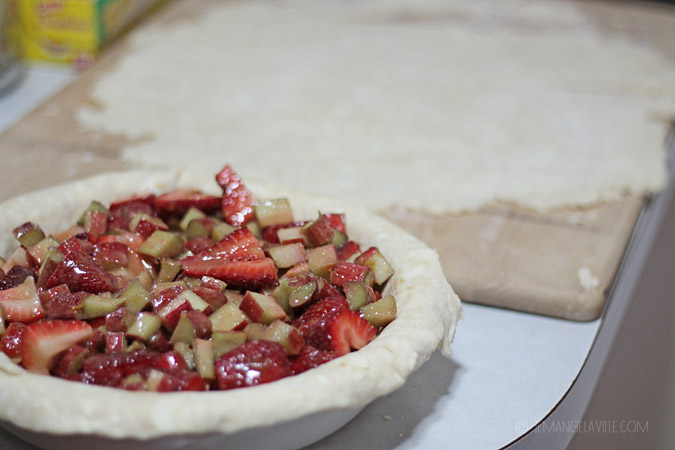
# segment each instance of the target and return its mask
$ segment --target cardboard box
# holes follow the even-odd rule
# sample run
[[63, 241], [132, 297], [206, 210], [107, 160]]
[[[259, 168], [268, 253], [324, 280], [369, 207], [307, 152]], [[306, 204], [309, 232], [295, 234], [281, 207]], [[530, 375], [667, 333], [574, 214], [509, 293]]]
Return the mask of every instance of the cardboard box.
[[28, 60], [49, 61], [70, 64], [80, 68], [86, 68], [91, 64], [104, 46], [131, 25], [152, 7], [160, 3], [160, 0], [13, 0], [14, 12], [17, 18], [16, 22], [23, 40], [24, 57]]

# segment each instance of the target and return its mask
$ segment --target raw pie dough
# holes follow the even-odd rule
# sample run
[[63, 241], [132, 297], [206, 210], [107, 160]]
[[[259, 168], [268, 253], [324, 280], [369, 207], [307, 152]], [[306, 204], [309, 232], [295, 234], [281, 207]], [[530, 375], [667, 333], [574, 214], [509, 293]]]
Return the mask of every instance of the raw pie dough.
[[666, 176], [663, 153], [667, 120], [675, 118], [675, 63], [629, 36], [601, 32], [575, 1], [393, 0], [330, 1], [283, 0], [210, 2], [201, 8], [183, 7], [185, 17], [140, 29], [120, 59], [91, 89], [94, 106], [80, 110], [77, 118], [87, 130], [122, 134], [138, 141], [123, 150], [123, 159], [140, 166], [189, 165], [210, 174], [213, 163], [230, 163], [246, 178], [297, 186], [310, 191], [361, 202], [380, 211], [393, 206], [434, 213], [473, 210], [499, 200], [541, 210], [613, 199], [627, 192], [641, 196], [661, 189]]
[[[143, 392], [130, 392], [27, 373], [0, 352], [0, 418], [33, 431], [59, 434], [80, 433], [115, 437], [151, 438], [170, 434], [228, 432], [290, 420], [324, 410], [359, 407], [400, 387], [410, 373], [419, 367], [439, 345], [442, 352], [447, 356], [461, 310], [460, 302], [444, 278], [436, 252], [395, 226], [360, 207], [325, 199], [290, 189], [282, 190], [246, 183], [258, 198], [290, 197], [296, 218], [313, 217], [317, 210], [346, 212], [350, 237], [365, 245], [378, 245], [397, 272], [386, 288], [397, 298], [398, 317], [373, 341], [363, 349], [301, 374], [264, 385], [229, 391], [198, 393], [189, 392], [162, 394]], [[57, 231], [72, 224], [93, 198], [105, 203], [137, 193], [166, 191], [178, 187], [195, 187], [208, 192], [214, 192], [215, 180], [194, 173], [170, 171], [157, 172], [137, 171], [117, 174], [106, 174], [12, 199], [0, 205], [0, 254], [5, 254], [16, 246], [11, 230], [25, 220], [35, 221], [47, 232]]]

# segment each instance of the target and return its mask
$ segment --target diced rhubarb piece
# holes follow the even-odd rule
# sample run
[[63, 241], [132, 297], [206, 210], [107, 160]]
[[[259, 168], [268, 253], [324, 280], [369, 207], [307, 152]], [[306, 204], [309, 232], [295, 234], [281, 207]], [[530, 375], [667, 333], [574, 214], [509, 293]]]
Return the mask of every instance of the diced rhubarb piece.
[[342, 233], [346, 233], [346, 218], [345, 214], [341, 213], [325, 213], [323, 215], [328, 222], [330, 227]]
[[186, 313], [187, 317], [194, 326], [197, 338], [203, 339], [207, 339], [211, 336], [212, 332], [212, 323], [208, 315], [203, 312], [194, 309]]
[[176, 326], [180, 318], [181, 312], [186, 312], [192, 309], [190, 302], [185, 298], [179, 295], [168, 303], [160, 308], [157, 312], [163, 323], [169, 330], [173, 330]]
[[22, 266], [14, 266], [6, 273], [0, 282], [0, 290], [3, 290], [15, 287], [24, 283], [27, 278], [31, 278], [35, 279], [35, 273], [30, 269], [26, 267]]
[[277, 342], [283, 346], [288, 355], [298, 355], [305, 344], [304, 339], [297, 328], [281, 320], [276, 320], [271, 324], [269, 325], [262, 335], [262, 339]]
[[182, 267], [185, 274], [196, 277], [207, 276], [211, 276], [226, 282], [230, 287], [251, 290], [258, 290], [265, 287], [274, 285], [277, 281], [277, 270], [276, 266], [271, 258], [266, 258], [261, 260], [245, 261], [225, 261], [216, 259], [208, 260], [202, 260], [197, 257], [189, 257], [182, 260]]
[[236, 230], [223, 239], [219, 241], [211, 247], [194, 256], [197, 259], [221, 259], [227, 261], [247, 261], [264, 259], [265, 255], [260, 242], [248, 228], [242, 228]]
[[305, 228], [305, 234], [309, 241], [311, 246], [316, 247], [322, 246], [332, 242], [334, 231], [325, 215], [320, 215], [317, 219]]
[[41, 265], [45, 260], [51, 248], [58, 248], [59, 243], [56, 239], [51, 236], [48, 236], [32, 246], [28, 248], [27, 252], [33, 259], [37, 265]]
[[223, 222], [220, 222], [213, 225], [210, 236], [215, 242], [219, 241], [223, 239], [236, 230], [237, 228], [227, 223]]
[[212, 334], [212, 340], [214, 347], [214, 358], [217, 358], [242, 344], [247, 341], [247, 336], [245, 332], [241, 331], [217, 331]]
[[271, 296], [255, 292], [247, 291], [241, 303], [240, 308], [249, 318], [255, 322], [261, 323], [265, 325], [270, 325], [273, 321], [286, 318], [286, 314], [282, 308], [277, 302], [275, 298]]
[[39, 269], [38, 274], [37, 285], [41, 288], [46, 288], [49, 279], [58, 265], [64, 259], [64, 255], [56, 248], [50, 248], [47, 253], [44, 260], [41, 265]]
[[341, 297], [342, 295], [338, 288], [334, 286], [324, 278], [320, 277], [316, 279], [317, 287], [314, 296], [314, 300], [318, 301], [319, 300], [331, 297]]
[[170, 282], [175, 280], [181, 269], [181, 264], [178, 259], [170, 258], [160, 258], [160, 268], [158, 276], [158, 282]]
[[287, 315], [292, 315], [293, 311], [289, 303], [289, 299], [291, 292], [297, 287], [290, 284], [290, 278], [283, 277], [273, 291], [273, 295], [276, 299], [278, 304], [283, 308]]
[[122, 306], [105, 317], [104, 323], [108, 331], [117, 332], [126, 332], [136, 319], [136, 313], [131, 312], [128, 308]]
[[125, 266], [129, 264], [129, 246], [120, 242], [109, 241], [105, 242], [98, 242], [95, 246], [92, 256], [97, 263], [106, 270], [110, 270], [119, 267]]
[[186, 231], [189, 224], [192, 220], [197, 219], [205, 218], [206, 214], [198, 208], [191, 206], [185, 213], [181, 219], [180, 224], [179, 222], [179, 227], [182, 231]]
[[307, 250], [308, 261], [311, 271], [320, 276], [328, 279], [330, 275], [330, 270], [338, 261], [336, 247], [331, 244], [312, 248]]
[[27, 268], [31, 268], [32, 264], [30, 260], [27, 251], [22, 247], [18, 247], [13, 251], [0, 268], [3, 272], [7, 273], [15, 266], [22, 266]]
[[38, 225], [31, 222], [26, 222], [13, 230], [14, 235], [24, 249], [28, 249], [39, 242], [45, 238], [45, 234], [42, 230]]
[[244, 296], [240, 291], [230, 289], [226, 289], [223, 293], [224, 293], [226, 297], [228, 302], [232, 302], [233, 303], [238, 307], [240, 306]]
[[219, 308], [227, 302], [227, 299], [223, 292], [219, 290], [213, 289], [203, 286], [196, 286], [191, 290], [207, 303], [215, 310]]
[[120, 297], [123, 301], [126, 308], [135, 315], [147, 307], [151, 302], [151, 295], [144, 287], [142, 283], [139, 279], [135, 279], [128, 285]]
[[81, 215], [77, 222], [78, 225], [84, 225], [86, 218], [87, 213], [94, 212], [104, 213], [108, 218], [110, 215], [109, 209], [104, 206], [101, 202], [94, 200], [89, 205], [87, 208]]
[[288, 269], [285, 273], [286, 276], [293, 277], [308, 275], [311, 270], [309, 263], [305, 262], [306, 263], [301, 263], [294, 266]]
[[135, 216], [132, 219], [129, 226], [129, 231], [133, 232], [139, 235], [144, 239], [146, 239], [158, 230], [165, 231], [169, 231], [169, 226], [161, 218], [152, 216], [145, 213], [140, 213]]
[[95, 242], [99, 236], [106, 234], [108, 226], [108, 222], [109, 214], [106, 212], [91, 210], [93, 211], [87, 211], [84, 215], [83, 227], [85, 232], [90, 235], [92, 242]]
[[187, 289], [187, 284], [183, 281], [176, 281], [178, 282], [162, 283], [156, 284], [151, 294], [151, 300], [154, 310], [157, 311], [167, 304], [185, 290]]
[[138, 253], [157, 258], [167, 257], [170, 258], [180, 255], [183, 250], [184, 243], [182, 239], [179, 235], [168, 231], [156, 230], [141, 245], [138, 249]]
[[252, 386], [271, 382], [291, 375], [290, 363], [283, 346], [275, 342], [260, 340], [247, 342], [219, 357], [215, 362], [216, 376], [219, 387], [224, 390]]
[[352, 262], [360, 252], [360, 248], [359, 244], [353, 241], [347, 241], [342, 247], [338, 248], [338, 259], [342, 261], [347, 261]]
[[360, 264], [343, 261], [340, 261], [330, 269], [330, 281], [333, 285], [340, 286], [349, 281], [356, 281], [361, 282], [372, 287], [374, 280], [374, 274], [370, 267]]
[[83, 227], [79, 225], [74, 225], [66, 229], [53, 233], [53, 236], [57, 241], [62, 242], [66, 240], [71, 237], [75, 236], [79, 234], [84, 233]]
[[56, 267], [47, 282], [46, 287], [49, 288], [62, 284], [66, 284], [72, 292], [76, 292], [83, 291], [98, 294], [96, 293], [108, 292], [112, 290], [114, 283], [114, 277], [103, 269], [89, 254], [82, 250], [71, 250], [66, 254], [64, 258]]
[[[46, 306], [46, 318], [50, 320], [64, 319], [69, 320], [78, 320], [82, 319], [82, 314], [81, 309], [85, 298], [88, 294], [84, 292], [73, 293], [69, 292], [59, 292], [52, 296], [49, 302]], [[52, 290], [59, 288], [58, 286]]]
[[172, 334], [170, 339], [170, 343], [175, 345], [177, 343], [181, 342], [186, 344], [191, 345], [196, 338], [196, 331], [194, 326], [190, 320], [189, 320], [186, 311], [180, 314], [180, 318]]
[[293, 222], [293, 212], [289, 200], [286, 198], [276, 198], [278, 199], [265, 200], [255, 204], [254, 209], [258, 224], [263, 228], [272, 225], [284, 224]]
[[293, 243], [289, 244], [284, 244], [271, 247], [267, 250], [270, 257], [274, 260], [275, 264], [278, 268], [289, 268], [293, 266], [307, 261], [307, 253], [303, 244], [299, 243]]
[[93, 294], [85, 297], [83, 301], [81, 309], [84, 319], [87, 320], [105, 316], [117, 310], [126, 300], [122, 297], [114, 298], [107, 295], [93, 295]]
[[372, 287], [368, 284], [357, 281], [348, 281], [341, 285], [351, 310], [357, 310], [365, 305], [376, 301], [376, 296]]
[[155, 206], [159, 215], [173, 215], [182, 216], [192, 207], [196, 208], [208, 214], [217, 210], [221, 205], [221, 197], [206, 194], [198, 190], [190, 189], [179, 189], [157, 196], [155, 200]]
[[184, 359], [187, 366], [190, 370], [194, 370], [195, 368], [194, 355], [192, 350], [190, 346], [183, 342], [178, 342], [174, 344], [174, 351], [178, 352]]
[[21, 361], [21, 345], [24, 333], [27, 326], [23, 323], [19, 322], [11, 322], [7, 327], [5, 332], [0, 340], [0, 351], [4, 352], [9, 358], [16, 362]]
[[125, 231], [118, 234], [110, 234], [100, 237], [96, 244], [111, 242], [118, 242], [124, 244], [132, 250], [136, 252], [140, 246], [144, 241], [143, 237], [135, 233]]
[[59, 358], [53, 370], [54, 375], [65, 378], [78, 372], [82, 365], [83, 360], [89, 355], [89, 351], [85, 347], [76, 344], [67, 349], [65, 353]]
[[214, 219], [208, 217], [203, 218], [197, 218], [192, 220], [187, 226], [186, 231], [186, 235], [189, 240], [200, 237], [205, 238], [210, 238], [215, 223]]
[[387, 260], [377, 247], [370, 247], [358, 256], [355, 261], [356, 263], [366, 265], [372, 269], [375, 277], [375, 283], [381, 285], [387, 281], [395, 272]]
[[336, 358], [338, 355], [331, 351], [317, 349], [310, 345], [306, 344], [297, 356], [291, 360], [291, 369], [293, 374], [295, 375], [317, 367]]
[[313, 305], [301, 316], [294, 323], [298, 328], [308, 344], [320, 349], [333, 351], [339, 355], [344, 355], [354, 349], [360, 349], [376, 336], [377, 330], [356, 312], [349, 309], [347, 302], [342, 298], [333, 297], [321, 301]]
[[47, 374], [55, 365], [59, 356], [70, 347], [90, 337], [93, 333], [92, 327], [85, 322], [77, 321], [66, 321], [56, 320], [35, 322], [28, 325], [23, 335], [22, 344], [22, 362], [25, 368], [30, 372]]
[[162, 324], [161, 318], [155, 314], [147, 312], [141, 312], [134, 323], [129, 328], [127, 332], [127, 336], [148, 342], [154, 334], [159, 330]]
[[29, 276], [22, 283], [17, 286], [2, 290], [0, 290], [0, 304], [5, 319], [10, 322], [19, 322], [26, 323], [33, 322], [43, 317], [44, 311], [38, 295], [33, 277]]
[[109, 331], [106, 335], [106, 353], [117, 352], [123, 352], [126, 345], [125, 336], [125, 332], [111, 332]]
[[247, 337], [248, 342], [249, 341], [262, 339], [265, 332], [267, 328], [266, 326], [260, 323], [253, 322], [248, 324], [243, 330]]
[[193, 343], [193, 349], [194, 353], [195, 365], [197, 372], [202, 378], [209, 379], [215, 379], [214, 352], [214, 345], [211, 340], [197, 339]]
[[200, 285], [205, 288], [216, 290], [220, 292], [224, 292], [227, 286], [227, 284], [221, 280], [212, 277], [204, 276], [200, 278]]
[[374, 326], [379, 328], [384, 327], [393, 321], [396, 317], [397, 309], [395, 299], [392, 295], [387, 295], [376, 301], [377, 302], [370, 303], [360, 308], [360, 312], [363, 318], [369, 322]]
[[[277, 232], [277, 236], [276, 240], [282, 244], [296, 243], [300, 243], [304, 246], [310, 245], [305, 236], [304, 230], [304, 226], [294, 226], [296, 227], [279, 228]], [[271, 243], [275, 241], [270, 240]]]
[[187, 289], [180, 293], [179, 297], [183, 298], [189, 302], [192, 310], [196, 310], [205, 314], [210, 314], [214, 309], [209, 303], [205, 301], [199, 296], [191, 290]]
[[218, 331], [233, 331], [243, 330], [249, 322], [248, 317], [238, 308], [236, 304], [232, 302], [228, 302], [209, 316], [209, 318], [212, 324], [212, 330], [214, 333]]
[[120, 388], [131, 391], [143, 391], [148, 390], [146, 381], [141, 374], [135, 373], [123, 378], [119, 386]]
[[2, 311], [2, 307], [0, 304], [0, 337], [5, 333], [6, 329], [5, 319]]
[[252, 196], [250, 192], [246, 187], [238, 174], [227, 164], [216, 176], [216, 180], [223, 190], [221, 208], [224, 220], [231, 225], [236, 226], [241, 226], [253, 219], [254, 215]]
[[310, 305], [314, 297], [315, 292], [317, 288], [317, 282], [312, 280], [305, 284], [295, 287], [288, 297], [288, 303], [291, 309], [295, 311], [300, 309], [305, 308]]

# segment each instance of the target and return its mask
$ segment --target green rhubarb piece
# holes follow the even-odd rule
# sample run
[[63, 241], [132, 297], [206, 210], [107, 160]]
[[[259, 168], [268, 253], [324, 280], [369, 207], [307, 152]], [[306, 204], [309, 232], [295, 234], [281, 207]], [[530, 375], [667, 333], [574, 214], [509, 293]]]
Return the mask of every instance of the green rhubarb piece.
[[330, 269], [338, 262], [336, 247], [331, 244], [321, 246], [307, 249], [307, 256], [311, 271], [320, 276], [326, 279], [330, 279]]
[[185, 313], [181, 313], [180, 318], [176, 326], [170, 339], [170, 343], [173, 344], [180, 342], [190, 345], [192, 344], [196, 337], [196, 331], [194, 326]]
[[347, 234], [339, 230], [335, 229], [333, 229], [333, 238], [331, 239], [331, 243], [337, 247], [341, 247], [347, 243], [349, 239], [348, 238]]
[[228, 352], [247, 341], [247, 336], [245, 332], [241, 331], [218, 331], [213, 333], [212, 332], [213, 350], [215, 359]]
[[121, 385], [123, 388], [127, 388], [133, 386], [145, 385], [145, 380], [141, 374], [137, 373], [132, 373], [134, 374], [129, 375], [123, 379]]
[[5, 333], [6, 329], [4, 316], [2, 311], [2, 307], [0, 304], [0, 338]]
[[168, 225], [160, 218], [151, 216], [145, 213], [138, 213], [131, 219], [129, 227], [129, 231], [135, 232], [138, 225], [141, 221], [141, 220], [145, 220], [156, 225], [159, 230], [168, 230]]
[[290, 294], [288, 298], [288, 303], [292, 310], [303, 306], [307, 304], [312, 298], [317, 286], [315, 282], [311, 281], [303, 285], [296, 287]]
[[194, 292], [188, 289], [180, 293], [180, 298], [183, 298], [189, 302], [192, 308], [192, 309], [203, 312], [211, 306]]
[[262, 339], [267, 327], [261, 323], [249, 323], [243, 330], [247, 337], [247, 340], [251, 341], [252, 340], [257, 340]]
[[146, 381], [147, 389], [154, 392], [158, 390], [161, 382], [165, 375], [164, 372], [160, 371], [156, 369], [150, 369]]
[[392, 295], [388, 295], [373, 303], [368, 304], [360, 308], [359, 311], [364, 319], [371, 323], [374, 326], [380, 328], [386, 326], [396, 318], [396, 304], [395, 299]]
[[49, 236], [39, 241], [39, 242], [28, 248], [28, 253], [37, 261], [41, 264], [46, 258], [51, 248], [55, 248], [58, 247], [59, 243], [54, 237]]
[[159, 331], [162, 324], [161, 318], [155, 314], [147, 312], [141, 312], [136, 320], [127, 331], [127, 336], [135, 338], [148, 342], [152, 339], [156, 332]]
[[102, 212], [109, 216], [110, 216], [109, 210], [101, 203], [97, 201], [92, 201], [85, 211], [81, 215], [77, 222], [78, 225], [83, 226], [85, 222], [85, 220], [87, 213], [95, 211], [98, 212]]
[[224, 222], [220, 222], [215, 225], [214, 226], [211, 231], [211, 238], [215, 240], [215, 241], [219, 241], [223, 239], [237, 229], [237, 228]]
[[248, 323], [248, 318], [237, 306], [234, 302], [228, 302], [213, 313], [209, 317], [212, 323], [212, 332], [221, 331], [242, 330]]
[[247, 291], [239, 307], [252, 321], [266, 325], [268, 325], [277, 319], [284, 319], [287, 315], [281, 306], [277, 302], [276, 298], [272, 296], [257, 292]]
[[372, 269], [376, 284], [380, 285], [387, 281], [395, 272], [387, 260], [377, 247], [371, 247], [359, 255], [355, 260], [356, 263], [368, 266]]
[[43, 231], [39, 228], [34, 228], [29, 230], [17, 237], [18, 240], [22, 247], [27, 249], [38, 243], [44, 239], [45, 235]]
[[202, 237], [209, 237], [211, 232], [210, 231], [201, 219], [193, 219], [188, 225], [186, 231], [186, 239], [189, 240]]
[[157, 258], [169, 258], [178, 256], [182, 253], [184, 244], [182, 238], [178, 235], [168, 231], [156, 230], [141, 245], [138, 250], [139, 253]]
[[141, 341], [137, 340], [133, 340], [124, 350], [125, 352], [130, 353], [146, 350], [146, 345]]
[[52, 274], [54, 270], [58, 265], [65, 257], [56, 247], [50, 247], [42, 263], [38, 272], [38, 279], [37, 284], [42, 287], [46, 286], [49, 278]]
[[197, 208], [192, 206], [188, 210], [184, 215], [180, 222], [179, 226], [182, 231], [186, 231], [188, 229], [188, 225], [195, 219], [201, 219], [206, 217], [206, 214]]
[[271, 225], [284, 224], [293, 222], [293, 213], [288, 198], [279, 198], [277, 199], [265, 200], [257, 203], [253, 206], [258, 224], [263, 228]]
[[83, 302], [81, 310], [86, 321], [97, 317], [102, 317], [117, 310], [125, 301], [125, 299], [121, 297], [117, 298], [101, 295], [93, 295], [93, 294], [86, 297]]
[[289, 286], [289, 278], [280, 278], [278, 286], [274, 290], [272, 294], [276, 299], [278, 303], [286, 313], [288, 315], [292, 315], [292, 309], [289, 303], [290, 294], [295, 290], [295, 286]]
[[245, 226], [251, 231], [254, 236], [259, 237], [261, 234], [261, 228], [257, 221], [249, 221]]
[[295, 355], [299, 354], [305, 343], [304, 339], [297, 328], [281, 320], [276, 320], [266, 328], [261, 337], [263, 339], [276, 342], [282, 345], [288, 355]]
[[348, 281], [343, 284], [342, 288], [351, 310], [358, 310], [363, 306], [376, 300], [376, 296], [372, 287], [365, 283], [357, 281]]
[[292, 243], [273, 246], [268, 248], [267, 251], [269, 255], [273, 260], [275, 264], [278, 268], [289, 268], [297, 264], [302, 263], [307, 261], [307, 254], [304, 245], [299, 242]]
[[193, 351], [196, 371], [203, 379], [215, 379], [214, 352], [214, 343], [210, 340], [196, 339], [193, 343]]
[[194, 355], [192, 350], [189, 345], [183, 342], [178, 342], [174, 344], [174, 350], [178, 352], [182, 356], [190, 370], [194, 370], [195, 366]]
[[158, 280], [161, 282], [170, 282], [174, 280], [180, 272], [181, 268], [181, 264], [179, 260], [172, 258], [160, 258], [160, 268], [158, 276]]
[[151, 295], [144, 287], [142, 282], [138, 277], [137, 279], [132, 280], [120, 297], [123, 301], [124, 305], [134, 314], [137, 314], [143, 310], [151, 301]]

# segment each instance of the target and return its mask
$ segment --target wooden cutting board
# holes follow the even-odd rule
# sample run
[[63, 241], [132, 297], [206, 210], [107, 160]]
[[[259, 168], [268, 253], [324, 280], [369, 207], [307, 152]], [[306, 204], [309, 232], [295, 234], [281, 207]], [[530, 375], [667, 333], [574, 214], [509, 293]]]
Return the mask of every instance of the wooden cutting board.
[[[437, 249], [448, 279], [462, 300], [579, 321], [593, 320], [599, 316], [645, 199], [627, 197], [618, 201], [584, 209], [565, 209], [542, 214], [507, 205], [496, 205], [472, 214], [432, 216], [409, 212], [382, 213]], [[125, 137], [82, 131], [75, 118], [76, 110], [85, 105], [92, 105], [90, 94], [93, 84], [111, 67], [116, 64], [127, 45], [122, 38], [107, 50], [94, 67], [0, 136], [0, 153], [3, 163], [3, 181], [0, 185], [0, 200], [28, 191], [102, 172], [128, 168], [119, 156], [120, 149], [129, 142]], [[593, 2], [589, 7], [608, 19], [608, 27], [637, 27], [658, 43], [657, 35], [663, 28], [666, 38], [675, 28], [675, 10], [669, 22], [657, 13], [645, 16], [641, 11], [637, 16], [634, 9]], [[183, 16], [189, 9], [184, 2], [170, 5], [148, 20], [169, 22]]]

